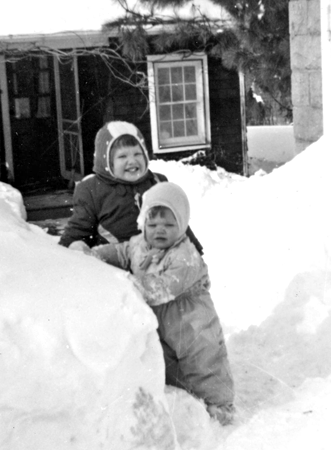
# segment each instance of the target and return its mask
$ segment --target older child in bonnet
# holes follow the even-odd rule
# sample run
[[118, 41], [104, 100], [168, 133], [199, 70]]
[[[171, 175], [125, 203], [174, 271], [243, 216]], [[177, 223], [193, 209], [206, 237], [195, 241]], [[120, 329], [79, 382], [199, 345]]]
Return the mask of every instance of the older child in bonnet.
[[[105, 124], [98, 132], [95, 139], [93, 174], [86, 177], [76, 185], [73, 197], [73, 213], [58, 244], [77, 250], [87, 251], [94, 245], [110, 242], [122, 242], [139, 233], [137, 222], [142, 194], [158, 182], [166, 181], [167, 179], [164, 175], [152, 173], [148, 168], [149, 162], [148, 152], [141, 132], [134, 124], [122, 121], [113, 121]], [[189, 229], [190, 237], [200, 251], [202, 247]]]
[[211, 416], [216, 417], [222, 425], [232, 422], [234, 411], [233, 403], [234, 397], [233, 380], [228, 360], [222, 329], [209, 292], [210, 285], [207, 267], [199, 253], [186, 235], [190, 213], [189, 201], [184, 191], [174, 183], [164, 182], [154, 186], [143, 195], [143, 203], [138, 219], [138, 226], [143, 232], [123, 243], [98, 246], [92, 249], [92, 254], [106, 262], [131, 271], [136, 279], [146, 301], [156, 314], [159, 326], [158, 331], [164, 354], [166, 369], [166, 383], [186, 390], [204, 401]]

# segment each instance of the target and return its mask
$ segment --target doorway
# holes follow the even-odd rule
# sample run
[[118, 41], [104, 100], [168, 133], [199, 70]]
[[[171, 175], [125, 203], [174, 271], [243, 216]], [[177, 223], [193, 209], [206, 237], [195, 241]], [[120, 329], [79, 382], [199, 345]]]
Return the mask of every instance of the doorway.
[[51, 183], [59, 177], [60, 171], [57, 136], [56, 103], [55, 98], [53, 60], [51, 56], [36, 54], [26, 56], [17, 56], [7, 59], [6, 64], [7, 73], [9, 108], [13, 159], [13, 166], [15, 177], [15, 186], [22, 188], [37, 184]]

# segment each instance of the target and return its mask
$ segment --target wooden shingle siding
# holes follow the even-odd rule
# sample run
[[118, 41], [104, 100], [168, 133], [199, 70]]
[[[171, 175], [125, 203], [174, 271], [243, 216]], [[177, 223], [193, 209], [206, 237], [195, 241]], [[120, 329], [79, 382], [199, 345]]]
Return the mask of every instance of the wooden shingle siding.
[[[150, 118], [149, 110], [148, 91], [147, 87], [142, 91], [138, 88], [134, 87], [127, 83], [125, 83], [111, 75], [111, 86], [108, 99], [108, 108], [106, 108], [105, 117], [105, 121], [114, 120], [121, 120], [134, 123], [141, 131], [145, 139], [148, 150], [151, 151], [151, 141]], [[117, 63], [116, 66], [116, 70], [123, 76], [130, 76], [127, 69], [123, 64]], [[146, 65], [137, 68], [136, 70], [146, 73]], [[137, 80], [133, 79], [134, 83]]]
[[[220, 59], [208, 58], [211, 131], [211, 150], [215, 154], [217, 164], [229, 171], [242, 174], [243, 157], [242, 152], [239, 76], [236, 71], [225, 70]], [[106, 90], [102, 94], [103, 99], [100, 103], [104, 111], [102, 116], [98, 119], [101, 126], [105, 121], [114, 120], [122, 120], [134, 123], [144, 135], [147, 147], [151, 151], [152, 146], [148, 92], [147, 87], [143, 91], [124, 82], [112, 75], [110, 71], [106, 68], [101, 78], [107, 78], [107, 82], [103, 81]], [[177, 159], [187, 156], [191, 152], [182, 152], [158, 155], [158, 158], [166, 159]], [[130, 75], [124, 64], [117, 62], [113, 69], [123, 77]], [[137, 70], [146, 73], [146, 66], [142, 64]], [[92, 73], [91, 65], [95, 64], [95, 57], [89, 64]], [[94, 71], [100, 72], [100, 64], [98, 64]]]
[[212, 150], [215, 154], [217, 164], [229, 171], [237, 173], [242, 173], [243, 162], [242, 149], [241, 124], [240, 101], [240, 90], [239, 77], [237, 72], [228, 70], [223, 67], [220, 59], [208, 58], [210, 97], [211, 134], [212, 146]]

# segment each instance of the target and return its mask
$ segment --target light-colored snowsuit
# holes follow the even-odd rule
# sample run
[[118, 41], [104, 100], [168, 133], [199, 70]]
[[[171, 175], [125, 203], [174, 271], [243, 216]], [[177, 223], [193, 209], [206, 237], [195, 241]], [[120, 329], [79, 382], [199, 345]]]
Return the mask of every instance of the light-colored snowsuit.
[[213, 405], [220, 406], [232, 404], [234, 397], [233, 380], [229, 365], [222, 329], [209, 292], [210, 285], [207, 267], [197, 250], [185, 234], [169, 249], [160, 251], [150, 259], [151, 250], [142, 234], [133, 237], [127, 242], [116, 244], [116, 250], [108, 261], [132, 272], [141, 285], [144, 297], [153, 310], [157, 317], [159, 325], [158, 332], [163, 349], [166, 367], [166, 383], [182, 388], [203, 399], [207, 405]]

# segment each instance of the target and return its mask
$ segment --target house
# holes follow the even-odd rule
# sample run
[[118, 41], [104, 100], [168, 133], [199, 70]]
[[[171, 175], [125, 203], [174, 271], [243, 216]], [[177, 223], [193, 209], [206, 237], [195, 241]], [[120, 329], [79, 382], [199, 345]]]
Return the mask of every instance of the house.
[[[82, 89], [79, 85], [78, 72], [78, 53], [86, 48], [104, 45], [105, 41], [99, 31], [82, 35], [67, 33], [48, 36], [42, 35], [9, 36], [0, 38], [0, 69], [2, 126], [0, 127], [1, 147], [2, 179], [6, 178], [18, 188], [41, 183], [54, 183], [61, 186], [60, 180], [77, 181], [85, 174], [85, 162], [83, 146], [85, 110], [91, 106], [85, 104], [84, 88], [90, 80], [85, 75], [84, 67], [80, 68]], [[75, 55], [68, 57], [59, 57], [62, 48], [62, 55], [66, 54], [65, 49], [74, 49]], [[95, 98], [95, 86], [90, 85], [89, 99], [91, 103]], [[87, 114], [87, 119], [93, 121], [93, 115]], [[84, 63], [84, 56], [81, 57], [80, 65]], [[98, 125], [93, 125], [96, 130]]]
[[9, 182], [23, 191], [37, 185], [47, 185], [57, 188], [71, 186], [92, 170], [95, 133], [106, 120], [123, 120], [132, 122], [141, 129], [152, 157], [176, 159], [203, 150], [214, 153], [217, 164], [232, 172], [245, 174], [247, 169], [243, 81], [241, 73], [224, 69], [220, 60], [199, 52], [179, 52], [163, 55], [152, 53], [143, 62], [133, 65], [120, 60], [116, 51], [117, 29], [105, 31], [68, 32], [49, 34], [13, 35], [0, 37], [1, 124], [0, 129], [0, 142], [1, 180]]

